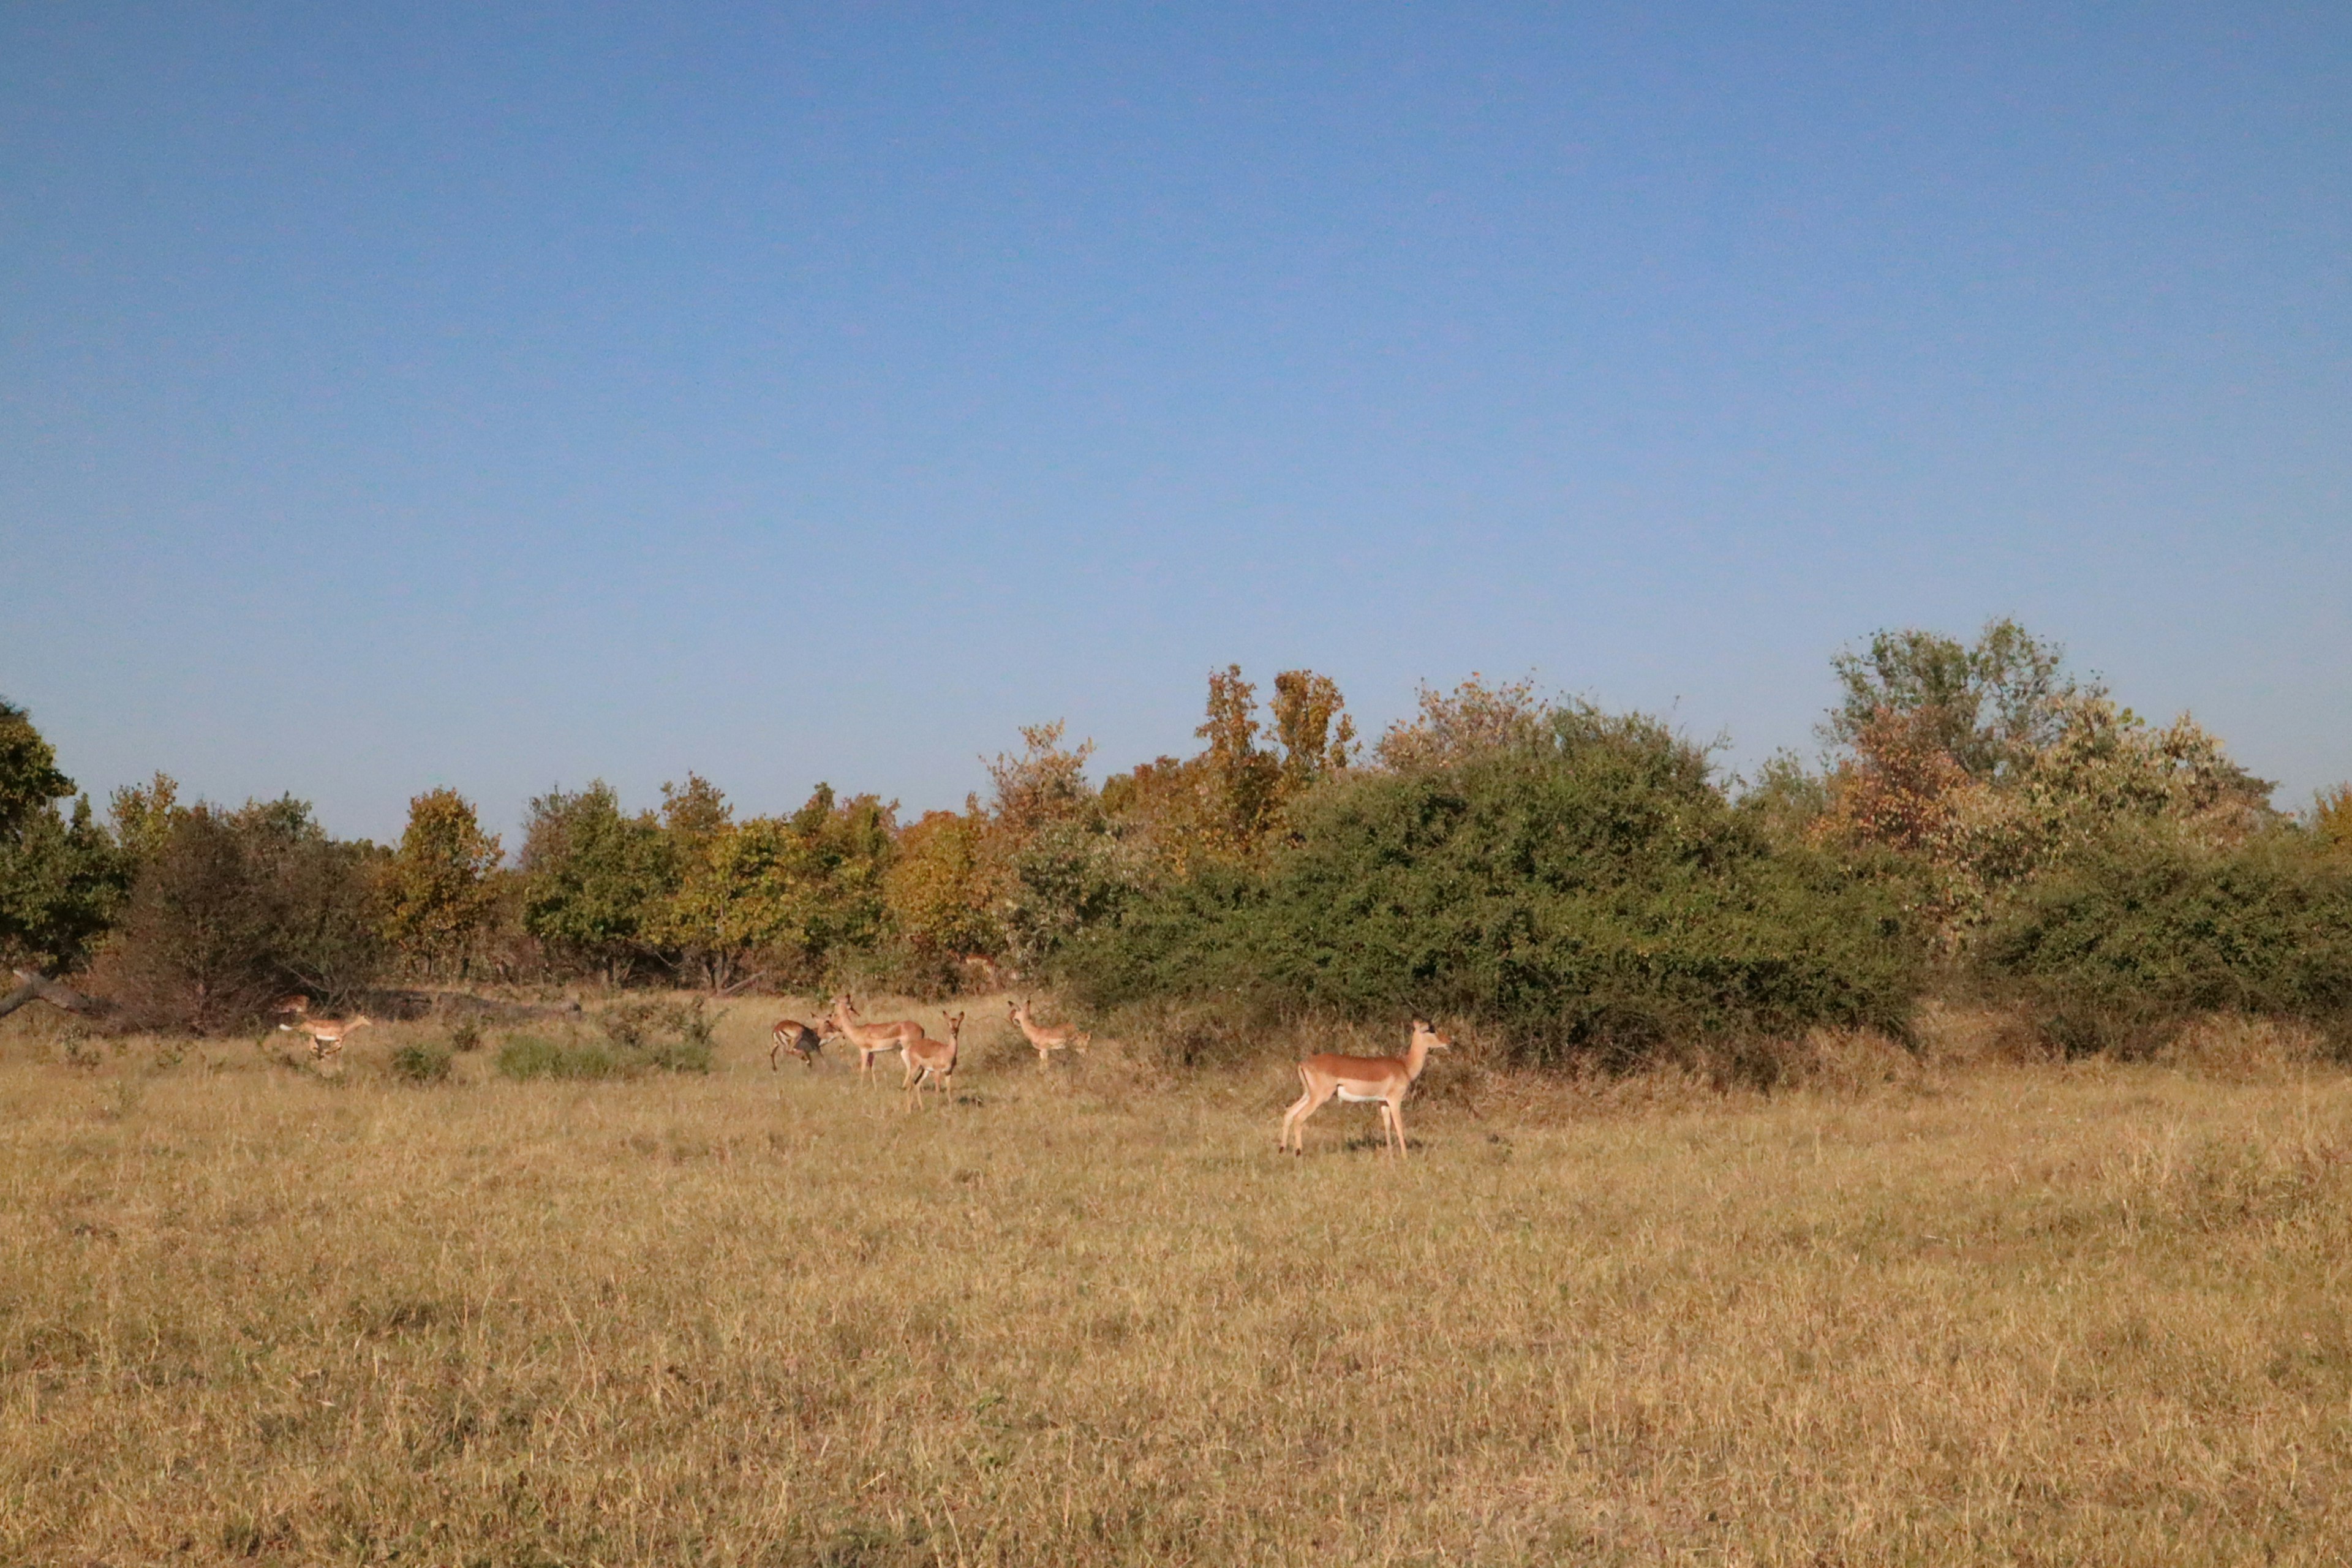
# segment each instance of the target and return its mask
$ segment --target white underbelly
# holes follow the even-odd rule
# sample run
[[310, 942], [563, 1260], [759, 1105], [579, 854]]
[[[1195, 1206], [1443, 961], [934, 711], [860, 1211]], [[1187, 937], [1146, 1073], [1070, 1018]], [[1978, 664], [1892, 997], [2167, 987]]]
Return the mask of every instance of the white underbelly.
[[1385, 1100], [1385, 1095], [1370, 1089], [1356, 1088], [1343, 1084], [1337, 1087], [1337, 1097], [1344, 1102], [1362, 1104], [1380, 1103]]

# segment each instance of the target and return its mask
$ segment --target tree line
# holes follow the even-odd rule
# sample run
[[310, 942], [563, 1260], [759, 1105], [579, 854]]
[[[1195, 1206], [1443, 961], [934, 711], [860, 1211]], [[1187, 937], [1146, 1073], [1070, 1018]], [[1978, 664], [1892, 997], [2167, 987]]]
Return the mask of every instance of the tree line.
[[1813, 759], [1785, 752], [1741, 778], [1658, 720], [1474, 677], [1365, 744], [1328, 677], [1284, 670], [1264, 693], [1234, 666], [1211, 674], [1195, 749], [1093, 782], [1090, 747], [1043, 724], [988, 764], [987, 792], [903, 822], [895, 803], [821, 785], [792, 814], [741, 816], [717, 786], [693, 773], [635, 811], [602, 781], [534, 798], [513, 855], [454, 790], [418, 795], [396, 846], [332, 838], [301, 801], [184, 804], [169, 776], [116, 792], [102, 817], [61, 773], [27, 714], [0, 704], [0, 943], [18, 964], [81, 976], [131, 1018], [159, 1027], [242, 1028], [290, 989], [335, 1002], [387, 981], [658, 984], [720, 992], [860, 984], [934, 994], [1022, 977], [1057, 984], [1097, 1011], [1212, 1000], [1239, 1016], [1441, 1010], [1495, 1023], [1531, 1058], [1635, 1060], [1691, 1039], [1780, 1038], [1822, 1023], [1904, 1030], [1924, 991], [1966, 984], [2017, 1001], [2070, 1046], [2109, 1045], [2201, 1008], [2286, 1012], [2333, 1029], [2352, 1014], [2352, 785], [2291, 815], [2193, 721], [2152, 725], [2016, 624], [1997, 620], [1971, 642], [1918, 630], [1884, 631], [1834, 660], [1839, 694]]

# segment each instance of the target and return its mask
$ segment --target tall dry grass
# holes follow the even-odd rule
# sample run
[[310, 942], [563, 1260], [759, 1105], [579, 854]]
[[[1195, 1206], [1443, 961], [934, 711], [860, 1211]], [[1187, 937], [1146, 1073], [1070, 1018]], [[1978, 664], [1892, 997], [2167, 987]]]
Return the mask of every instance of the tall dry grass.
[[1382, 1165], [1369, 1114], [1332, 1106], [1309, 1124], [1304, 1161], [1273, 1153], [1286, 1075], [1271, 1062], [1140, 1089], [1113, 1046], [1045, 1073], [983, 1005], [957, 1104], [913, 1112], [840, 1064], [767, 1070], [769, 1008], [738, 1004], [723, 1026], [716, 1074], [591, 1084], [503, 1083], [471, 1052], [446, 1087], [402, 1085], [385, 1063], [422, 1026], [363, 1034], [337, 1081], [268, 1065], [242, 1042], [159, 1062], [151, 1041], [109, 1049], [15, 1032], [0, 1078], [0, 1561], [705, 1563], [2335, 1563], [2351, 1558], [2352, 1083], [2267, 1047], [2237, 1049], [2232, 1067], [1890, 1064], [1870, 1041], [1820, 1041], [1815, 1087], [1772, 1098], [1717, 1093], [1694, 1074], [1565, 1086], [1440, 1060], [1408, 1112], [1413, 1160]]

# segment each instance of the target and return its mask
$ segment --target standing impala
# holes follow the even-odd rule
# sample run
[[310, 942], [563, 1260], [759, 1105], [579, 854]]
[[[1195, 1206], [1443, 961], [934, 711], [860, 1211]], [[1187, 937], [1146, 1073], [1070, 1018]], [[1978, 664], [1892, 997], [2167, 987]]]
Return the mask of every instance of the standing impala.
[[835, 999], [829, 1019], [835, 1033], [847, 1039], [860, 1053], [860, 1075], [870, 1075], [875, 1056], [903, 1049], [908, 1040], [923, 1038], [921, 1026], [909, 1019], [874, 1026], [857, 1021], [850, 995], [846, 992]]
[[906, 1080], [903, 1087], [912, 1093], [914, 1104], [919, 1104], [923, 1082], [934, 1082], [943, 1096], [951, 1097], [951, 1083], [960, 1047], [960, 1033], [966, 1016], [959, 1014], [947, 1018], [948, 1039], [943, 1042], [919, 1035], [905, 1043]]
[[1277, 1151], [1291, 1151], [1295, 1132], [1297, 1154], [1303, 1156], [1303, 1122], [1335, 1095], [1346, 1103], [1380, 1103], [1386, 1153], [1392, 1143], [1394, 1155], [1402, 1161], [1406, 1149], [1401, 1110], [1404, 1098], [1423, 1070], [1429, 1050], [1452, 1048], [1454, 1041], [1437, 1032], [1427, 1020], [1414, 1017], [1408, 1053], [1402, 1058], [1365, 1058], [1331, 1054], [1314, 1055], [1297, 1065], [1304, 1093], [1285, 1113]]
[[1031, 1010], [1029, 999], [1025, 997], [1017, 1002], [1007, 999], [1010, 1016], [1036, 1051], [1041, 1068], [1047, 1067], [1051, 1051], [1074, 1047], [1082, 1052], [1090, 1047], [1091, 1037], [1070, 1026], [1045, 1026], [1037, 1024]]

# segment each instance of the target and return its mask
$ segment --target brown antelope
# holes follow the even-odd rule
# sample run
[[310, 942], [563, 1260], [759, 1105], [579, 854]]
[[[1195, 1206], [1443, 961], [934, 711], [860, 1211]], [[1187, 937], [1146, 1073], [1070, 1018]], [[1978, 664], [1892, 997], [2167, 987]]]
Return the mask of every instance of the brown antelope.
[[1304, 1090], [1284, 1115], [1278, 1151], [1290, 1151], [1296, 1135], [1296, 1152], [1303, 1156], [1303, 1122], [1336, 1094], [1343, 1102], [1381, 1104], [1384, 1150], [1402, 1160], [1406, 1147], [1400, 1108], [1423, 1069], [1429, 1050], [1453, 1048], [1453, 1039], [1438, 1033], [1427, 1020], [1413, 1018], [1409, 1050], [1403, 1058], [1364, 1058], [1319, 1053], [1298, 1063], [1297, 1070]]
[[1016, 1001], [1007, 998], [1007, 1005], [1011, 1017], [1037, 1053], [1041, 1068], [1047, 1067], [1051, 1051], [1074, 1047], [1082, 1053], [1090, 1047], [1091, 1036], [1070, 1026], [1045, 1026], [1035, 1023], [1028, 997]]
[[268, 1009], [268, 1015], [283, 1019], [277, 1026], [278, 1031], [288, 1032], [296, 1029], [299, 1019], [307, 1016], [310, 1004], [310, 998], [305, 994], [296, 994], [282, 998]]
[[774, 1041], [771, 1050], [772, 1071], [779, 1068], [779, 1051], [789, 1050], [808, 1068], [813, 1068], [815, 1054], [821, 1050], [826, 1035], [796, 1019], [787, 1018], [778, 1021], [772, 1031]]
[[373, 1022], [362, 1013], [349, 1019], [304, 1016], [290, 1027], [310, 1037], [311, 1053], [315, 1060], [322, 1064], [338, 1057], [350, 1034]]
[[919, 1104], [923, 1082], [932, 1081], [951, 1103], [951, 1086], [960, 1047], [960, 1034], [965, 1016], [960, 1013], [947, 1018], [948, 1039], [942, 1042], [919, 1035], [905, 1043], [903, 1048], [907, 1077], [902, 1087], [912, 1094], [912, 1104]]
[[908, 1040], [923, 1038], [921, 1026], [910, 1020], [875, 1025], [864, 1024], [857, 1019], [849, 995], [845, 993], [834, 1000], [829, 1020], [835, 1034], [849, 1040], [860, 1052], [860, 1075], [870, 1075], [874, 1057], [902, 1049]]

